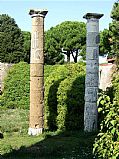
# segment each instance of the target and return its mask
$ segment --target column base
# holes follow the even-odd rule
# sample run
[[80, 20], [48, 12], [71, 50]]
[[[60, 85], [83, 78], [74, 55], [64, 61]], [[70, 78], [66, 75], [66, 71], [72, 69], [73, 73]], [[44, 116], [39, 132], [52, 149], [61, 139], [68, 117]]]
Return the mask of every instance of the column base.
[[28, 135], [36, 136], [43, 133], [43, 128], [29, 128], [28, 131]]

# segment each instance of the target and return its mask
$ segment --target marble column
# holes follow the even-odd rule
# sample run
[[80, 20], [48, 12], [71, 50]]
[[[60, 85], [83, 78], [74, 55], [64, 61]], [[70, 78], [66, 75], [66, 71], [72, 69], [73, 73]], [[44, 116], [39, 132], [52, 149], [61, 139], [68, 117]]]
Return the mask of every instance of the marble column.
[[44, 19], [48, 11], [46, 10], [35, 10], [31, 9], [29, 13], [31, 16], [32, 20], [32, 24], [31, 41], [31, 45], [30, 64], [30, 120], [28, 134], [31, 135], [37, 135], [42, 133], [43, 132], [44, 124]]
[[97, 123], [98, 113], [97, 102], [98, 96], [99, 78], [99, 20], [103, 15], [104, 14], [91, 13], [87, 13], [83, 18], [87, 19], [87, 30], [86, 49], [86, 70], [85, 89], [85, 99], [84, 118], [84, 131], [87, 132], [93, 132], [97, 131]]

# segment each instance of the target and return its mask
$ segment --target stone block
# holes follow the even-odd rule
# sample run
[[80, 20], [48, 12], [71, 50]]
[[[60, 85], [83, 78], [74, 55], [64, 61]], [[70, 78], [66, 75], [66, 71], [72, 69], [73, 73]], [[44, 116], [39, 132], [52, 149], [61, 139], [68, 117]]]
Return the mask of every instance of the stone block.
[[97, 19], [89, 19], [91, 20], [87, 20], [87, 32], [99, 32], [99, 20]]
[[98, 72], [93, 74], [91, 73], [87, 73], [86, 76], [85, 81], [85, 85], [88, 87], [98, 87], [99, 85], [99, 73]]
[[99, 72], [99, 63], [98, 59], [96, 60], [87, 60], [86, 63], [86, 74], [91, 73], [89, 74], [93, 73], [92, 74]]
[[44, 55], [43, 50], [39, 49], [32, 49], [31, 57], [30, 62], [31, 63], [39, 63], [44, 64]]
[[86, 43], [87, 47], [98, 47], [99, 45], [99, 40], [100, 42], [99, 37], [99, 33], [97, 32], [88, 32], [87, 34], [87, 38]]
[[98, 47], [87, 47], [86, 50], [86, 60], [99, 60], [99, 51]]
[[32, 128], [37, 128], [35, 129], [42, 128], [44, 127], [44, 121], [43, 117], [39, 116], [30, 116], [30, 125], [28, 125]]
[[33, 77], [43, 77], [44, 73], [44, 65], [39, 63], [31, 63], [30, 66], [30, 76]]
[[98, 94], [98, 87], [86, 87], [85, 90], [85, 102], [97, 102]]
[[43, 27], [44, 22], [44, 18], [39, 16], [40, 17], [37, 16], [35, 17], [33, 17], [32, 20], [32, 26], [35, 27], [33, 26], [38, 26], [39, 28], [39, 26]]
[[32, 91], [36, 90], [34, 91], [41, 90], [42, 90], [44, 86], [44, 77], [30, 77], [30, 88]]

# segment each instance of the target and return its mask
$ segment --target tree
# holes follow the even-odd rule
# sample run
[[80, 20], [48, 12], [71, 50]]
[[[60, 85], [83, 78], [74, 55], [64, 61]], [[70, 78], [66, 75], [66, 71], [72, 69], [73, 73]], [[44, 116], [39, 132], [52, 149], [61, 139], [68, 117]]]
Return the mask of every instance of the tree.
[[23, 38], [24, 40], [23, 45], [24, 59], [25, 62], [30, 63], [30, 56], [31, 42], [31, 36], [30, 32], [26, 31], [22, 31]]
[[14, 19], [9, 16], [5, 14], [1, 14], [3, 15], [0, 15], [0, 45], [1, 43], [0, 48], [0, 60], [1, 62], [16, 63], [24, 59], [23, 46], [23, 37], [21, 31], [16, 23]]
[[52, 56], [52, 58], [61, 56], [62, 50], [64, 50], [63, 53], [67, 55], [68, 63], [70, 60], [70, 54], [72, 54], [75, 63], [76, 61], [77, 63], [77, 58], [79, 54], [79, 52], [81, 53], [83, 51], [85, 55], [84, 47], [86, 43], [86, 28], [85, 23], [81, 22], [73, 21], [75, 22], [70, 21], [66, 21], [60, 24], [55, 27], [53, 27], [47, 32], [46, 33], [46, 44], [45, 42], [46, 48], [46, 54], [49, 54], [49, 57]]
[[61, 53], [61, 50], [59, 44], [59, 37], [57, 36], [57, 32], [55, 27], [52, 27], [51, 29], [46, 32], [45, 33], [45, 63], [48, 64], [54, 64], [58, 63], [60, 64], [64, 62], [64, 57]]
[[108, 55], [109, 55], [111, 51], [110, 42], [110, 34], [108, 29], [104, 29], [104, 30], [100, 32], [100, 44], [99, 48], [100, 52], [100, 55], [103, 55], [108, 53]]
[[111, 42], [111, 50], [112, 56], [116, 56], [116, 61], [118, 66], [119, 64], [119, 0], [118, 1], [114, 3], [111, 13], [112, 23], [110, 23], [109, 30], [110, 28]]

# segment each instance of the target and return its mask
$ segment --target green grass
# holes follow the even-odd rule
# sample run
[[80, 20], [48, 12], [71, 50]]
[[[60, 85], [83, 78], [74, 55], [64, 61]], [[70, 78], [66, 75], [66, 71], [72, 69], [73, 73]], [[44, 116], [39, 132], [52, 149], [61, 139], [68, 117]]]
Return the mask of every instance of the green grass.
[[27, 135], [28, 125], [28, 117], [29, 113], [28, 110], [12, 109], [13, 110], [6, 109], [8, 110], [0, 110], [0, 122], [1, 130], [4, 134], [4, 138], [0, 140], [0, 155], [1, 153], [0, 159], [91, 159], [93, 158], [92, 151], [92, 147], [94, 140], [95, 136], [93, 134], [91, 135], [87, 135], [82, 132], [83, 131], [67, 132], [44, 132], [44, 134], [35, 137]]

